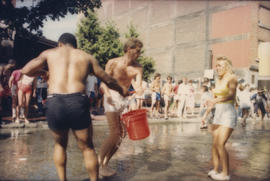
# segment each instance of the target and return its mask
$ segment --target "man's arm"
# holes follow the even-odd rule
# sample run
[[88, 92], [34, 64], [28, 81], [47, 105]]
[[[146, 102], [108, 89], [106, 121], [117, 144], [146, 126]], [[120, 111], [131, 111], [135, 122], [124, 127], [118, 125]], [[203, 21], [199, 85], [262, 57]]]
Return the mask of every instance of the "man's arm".
[[47, 71], [41, 69], [45, 66], [45, 65], [47, 61], [47, 51], [42, 52], [38, 57], [37, 57], [33, 59], [25, 65], [21, 71], [22, 73], [27, 75], [28, 76], [35, 76], [45, 74], [46, 72]]
[[136, 80], [131, 82], [133, 87], [135, 90], [137, 95], [141, 95], [143, 94], [142, 83], [142, 68], [139, 68], [137, 69]]
[[104, 92], [106, 92], [106, 86], [107, 86], [112, 89], [118, 91], [120, 94], [126, 96], [124, 95], [128, 93], [123, 93], [123, 89], [118, 85], [117, 81], [110, 76], [109, 75], [109, 74], [104, 71], [99, 65], [95, 58], [89, 55], [89, 58], [90, 62], [92, 65], [94, 73], [98, 78], [101, 78], [99, 79], [107, 85], [105, 86], [103, 86]]

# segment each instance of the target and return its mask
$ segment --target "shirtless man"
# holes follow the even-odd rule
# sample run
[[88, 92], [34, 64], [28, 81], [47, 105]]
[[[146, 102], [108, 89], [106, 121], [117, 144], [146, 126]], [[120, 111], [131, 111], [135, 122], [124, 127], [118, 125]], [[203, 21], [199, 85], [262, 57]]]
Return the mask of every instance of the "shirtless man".
[[160, 82], [161, 75], [158, 73], [156, 73], [154, 77], [154, 79], [151, 85], [152, 94], [151, 111], [151, 116], [152, 118], [155, 114], [154, 111], [154, 107], [156, 107], [157, 114], [158, 114], [160, 107], [160, 102], [161, 98], [160, 91], [161, 87]]
[[[127, 105], [127, 100], [120, 96], [117, 92], [110, 89], [102, 83], [102, 87], [104, 91], [104, 104], [105, 112], [107, 119], [109, 127], [109, 134], [102, 146], [99, 157], [100, 171], [100, 175], [105, 177], [114, 175], [116, 172], [108, 167], [109, 161], [114, 154], [120, 146], [123, 133], [122, 125], [120, 119], [120, 115], [121, 113]], [[142, 82], [142, 74], [143, 70], [141, 65], [138, 63], [136, 61], [140, 54], [141, 49], [143, 45], [138, 39], [132, 38], [127, 41], [124, 46], [124, 56], [116, 58], [109, 60], [105, 67], [105, 71], [110, 75], [117, 80], [118, 84], [124, 89], [122, 90], [128, 90], [131, 84], [135, 90], [139, 95], [142, 94], [142, 90], [141, 86]]]
[[77, 45], [75, 36], [68, 33], [63, 33], [58, 40], [58, 47], [44, 51], [36, 58], [32, 60], [22, 69], [22, 73], [30, 76], [34, 76], [43, 72], [42, 69], [47, 63], [49, 72], [48, 89], [47, 109], [46, 114], [49, 127], [51, 130], [55, 141], [54, 154], [54, 161], [60, 181], [66, 181], [66, 152], [69, 128], [73, 130], [72, 131], [84, 156], [85, 166], [88, 172], [91, 181], [94, 181], [98, 180], [98, 163], [92, 140], [92, 127], [89, 110], [89, 104], [87, 96], [84, 94], [85, 88], [85, 82], [91, 66], [95, 75], [103, 81], [110, 87], [123, 93], [123, 89], [119, 86], [115, 80], [105, 73], [92, 56], [78, 49], [76, 49]]
[[174, 91], [173, 93], [173, 91], [172, 78], [173, 77], [169, 76], [167, 77], [167, 81], [162, 90], [162, 94], [164, 95], [165, 109], [165, 119], [168, 119], [168, 112], [170, 103], [173, 96]]

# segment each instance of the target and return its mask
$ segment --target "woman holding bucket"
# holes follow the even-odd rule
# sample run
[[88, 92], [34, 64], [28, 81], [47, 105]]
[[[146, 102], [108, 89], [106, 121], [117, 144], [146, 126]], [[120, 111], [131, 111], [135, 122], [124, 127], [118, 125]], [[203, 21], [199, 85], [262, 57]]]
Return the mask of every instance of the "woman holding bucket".
[[[107, 138], [101, 147], [100, 155], [98, 156], [100, 168], [100, 176], [113, 176], [116, 172], [108, 167], [109, 161], [118, 149], [121, 143], [122, 135], [124, 135], [122, 124], [120, 120], [120, 116], [122, 112], [127, 105], [127, 100], [124, 98], [117, 92], [110, 89], [104, 84], [102, 84], [102, 88], [104, 91], [104, 106], [109, 128], [109, 134]], [[124, 46], [124, 50], [125, 54], [121, 57], [112, 59], [107, 62], [105, 69], [106, 72], [115, 79], [116, 79], [118, 83], [124, 90], [128, 90], [131, 84], [131, 83], [137, 94], [144, 93], [141, 87], [142, 83], [142, 66], [138, 63], [136, 61], [140, 54], [143, 45], [141, 41], [135, 38], [131, 38], [126, 42]]]
[[[217, 180], [230, 180], [229, 169], [229, 156], [227, 151], [225, 145], [227, 141], [231, 135], [233, 130], [236, 126], [237, 116], [236, 111], [234, 107], [235, 96], [236, 94], [237, 80], [236, 76], [232, 72], [232, 64], [230, 60], [226, 57], [218, 57], [217, 60], [216, 67], [218, 78], [216, 81], [216, 87], [213, 91], [215, 98], [208, 102], [208, 108], [210, 110], [215, 106], [216, 110], [212, 129], [213, 127], [212, 133], [213, 137], [212, 152], [212, 156], [213, 168], [208, 174], [212, 179]], [[218, 172], [219, 164], [222, 165], [222, 170], [220, 173]]]

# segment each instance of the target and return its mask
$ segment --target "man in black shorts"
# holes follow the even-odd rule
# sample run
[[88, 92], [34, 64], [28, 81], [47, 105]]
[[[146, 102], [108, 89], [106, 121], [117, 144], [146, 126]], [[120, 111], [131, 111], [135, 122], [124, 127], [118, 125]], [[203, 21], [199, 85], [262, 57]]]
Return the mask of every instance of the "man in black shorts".
[[46, 114], [49, 127], [51, 130], [55, 141], [54, 156], [54, 160], [60, 181], [66, 180], [66, 152], [69, 129], [72, 129], [74, 135], [83, 154], [86, 168], [90, 177], [91, 181], [95, 181], [98, 180], [98, 163], [92, 140], [92, 126], [90, 118], [88, 97], [84, 95], [86, 77], [90, 72], [91, 67], [94, 74], [111, 88], [123, 95], [123, 91], [116, 81], [107, 74], [103, 70], [92, 56], [76, 48], [77, 47], [75, 35], [65, 33], [58, 39], [58, 47], [44, 51], [36, 58], [32, 60], [22, 69], [22, 73], [31, 76], [42, 74], [43, 68], [47, 63], [49, 71], [48, 90], [47, 109]]

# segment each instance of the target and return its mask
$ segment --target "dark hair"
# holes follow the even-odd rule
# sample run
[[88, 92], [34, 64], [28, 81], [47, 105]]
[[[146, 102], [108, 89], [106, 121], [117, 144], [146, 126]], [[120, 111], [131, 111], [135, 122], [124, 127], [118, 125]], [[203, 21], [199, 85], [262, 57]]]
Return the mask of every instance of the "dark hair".
[[182, 80], [178, 80], [178, 84], [182, 84], [184, 82]]
[[154, 76], [154, 79], [158, 78], [156, 77], [161, 77], [161, 74], [160, 73], [156, 73]]
[[206, 86], [202, 86], [203, 92], [207, 92], [208, 91], [208, 87]]
[[166, 78], [172, 80], [172, 78], [173, 77], [169, 76]]
[[16, 64], [16, 60], [13, 59], [9, 59], [8, 64]]
[[68, 44], [75, 48], [77, 48], [77, 43], [76, 38], [73, 34], [69, 33], [66, 33], [62, 34], [58, 40], [59, 44], [60, 42], [64, 44]]
[[128, 48], [132, 48], [131, 49], [139, 47], [140, 48], [144, 47], [143, 46], [143, 43], [138, 39], [134, 38], [130, 38], [124, 45], [124, 52], [126, 53]]

